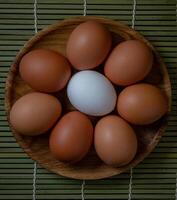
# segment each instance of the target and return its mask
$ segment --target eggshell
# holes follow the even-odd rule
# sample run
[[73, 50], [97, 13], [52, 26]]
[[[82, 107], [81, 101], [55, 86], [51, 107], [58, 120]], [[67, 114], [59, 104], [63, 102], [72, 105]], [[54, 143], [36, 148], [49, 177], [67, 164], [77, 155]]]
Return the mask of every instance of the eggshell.
[[67, 83], [70, 77], [71, 73], [70, 65], [66, 58], [60, 54], [54, 51], [45, 49], [37, 49], [31, 51], [22, 57], [19, 67], [20, 74], [23, 80], [27, 82], [33, 89], [43, 92], [45, 92], [49, 93], [58, 91], [62, 89]]
[[67, 43], [67, 47], [66, 51], [67, 57], [71, 63], [76, 69], [80, 70], [91, 69], [96, 67], [104, 61], [110, 50], [112, 41], [111, 36], [109, 32], [103, 25], [96, 21], [88, 21], [86, 22], [81, 24], [75, 28], [71, 34]]
[[153, 61], [153, 55], [151, 51], [147, 45], [141, 41], [137, 40], [129, 40], [121, 43], [116, 46], [111, 53], [107, 60], [105, 64], [104, 71], [105, 75], [114, 83], [118, 85], [122, 85], [124, 86], [132, 84], [137, 82], [141, 80], [148, 74], [151, 69]]
[[142, 84], [137, 84], [127, 87], [120, 93], [118, 97], [117, 108], [119, 114], [125, 119], [130, 122], [134, 124], [141, 125], [149, 124], [154, 122], [159, 119], [167, 112], [168, 108], [168, 103], [167, 98], [160, 89], [154, 86], [149, 84], [141, 83]]
[[41, 134], [45, 132], [51, 128], [55, 123], [59, 117], [61, 113], [61, 105], [57, 98], [53, 96], [47, 94], [34, 92], [35, 93], [30, 93], [25, 95], [17, 100], [12, 107], [11, 111], [10, 112], [10, 122], [13, 128], [19, 133], [26, 135], [33, 136]]
[[90, 148], [92, 142], [93, 136], [93, 129], [92, 124], [88, 117], [81, 113], [77, 111], [73, 111], [64, 115], [54, 128], [52, 131], [49, 142], [51, 151], [54, 156], [61, 161], [65, 161], [74, 162], [81, 160], [88, 152]]
[[98, 121], [95, 128], [94, 139], [95, 148], [98, 155], [106, 164], [118, 167], [128, 164], [135, 156], [137, 151], [137, 139], [134, 131], [132, 128], [126, 121], [119, 117], [114, 115], [110, 115], [105, 117]]
[[78, 109], [80, 111], [89, 115], [98, 116], [104, 115], [110, 112], [114, 109], [116, 103], [117, 95], [116, 97], [116, 92], [113, 86], [109, 80], [104, 76], [98, 72], [89, 70], [84, 70], [86, 71], [79, 72], [74, 75], [69, 82], [67, 89], [67, 94], [70, 101], [72, 105]]

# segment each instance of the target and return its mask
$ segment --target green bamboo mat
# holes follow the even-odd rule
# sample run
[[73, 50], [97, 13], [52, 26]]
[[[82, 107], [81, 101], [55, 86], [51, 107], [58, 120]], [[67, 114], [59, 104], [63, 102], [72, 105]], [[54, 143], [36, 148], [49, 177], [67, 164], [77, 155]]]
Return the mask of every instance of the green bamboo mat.
[[[135, 25], [135, 29], [139, 31], [147, 37], [156, 47], [167, 64], [172, 84], [173, 99], [171, 116], [169, 120], [169, 125], [160, 143], [150, 156], [134, 169], [132, 175], [132, 183], [130, 188], [130, 172], [109, 179], [85, 182], [84, 191], [85, 199], [133, 199], [138, 199], [142, 200], [147, 199], [155, 200], [156, 199], [175, 200], [176, 192], [177, 154], [177, 12], [176, 14], [177, 2], [174, 0], [137, 0]], [[16, 142], [12, 135], [7, 122], [4, 107], [4, 92], [5, 80], [11, 63], [18, 51], [23, 45], [34, 33], [34, 0], [0, 0], [0, 200], [21, 199], [25, 200], [32, 199], [33, 187], [33, 162], [23, 151]], [[36, 195], [36, 199], [81, 199], [81, 187], [83, 182], [62, 177], [49, 172], [38, 165], [37, 164]], [[58, 20], [83, 15], [83, 0], [38, 0], [37, 12], [38, 18], [38, 30]], [[115, 20], [119, 20], [129, 25], [132, 23], [132, 16], [133, 0], [87, 0], [87, 15], [94, 15], [107, 17]], [[132, 194], [130, 198], [129, 195], [130, 189]]]

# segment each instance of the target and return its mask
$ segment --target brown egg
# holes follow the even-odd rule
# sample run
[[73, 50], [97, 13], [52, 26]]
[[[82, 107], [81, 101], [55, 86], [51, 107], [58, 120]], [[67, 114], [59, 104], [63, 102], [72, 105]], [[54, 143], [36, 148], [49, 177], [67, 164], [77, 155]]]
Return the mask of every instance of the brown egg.
[[51, 50], [43, 49], [37, 49], [30, 52], [23, 56], [20, 63], [19, 68], [20, 74], [23, 80], [27, 82], [33, 89], [43, 92], [45, 92], [49, 93], [58, 91], [65, 87], [66, 84], [70, 77], [71, 73], [70, 65], [66, 58], [57, 52]]
[[80, 70], [91, 69], [96, 67], [104, 61], [110, 50], [112, 41], [111, 36], [109, 32], [103, 25], [96, 21], [88, 21], [86, 22], [81, 24], [74, 29], [69, 38], [67, 45], [66, 54], [67, 52], [67, 57], [71, 63], [76, 69]]
[[141, 83], [142, 84], [137, 84], [127, 87], [120, 93], [118, 97], [117, 108], [119, 114], [125, 119], [130, 122], [134, 124], [141, 125], [149, 124], [154, 122], [159, 119], [167, 112], [168, 108], [168, 104], [166, 96], [163, 93], [160, 89], [154, 86], [149, 84]]
[[137, 139], [134, 131], [132, 128], [126, 121], [119, 117], [115, 115], [112, 115], [104, 117], [96, 124], [94, 138], [95, 148], [98, 155], [106, 164], [118, 167], [122, 166], [127, 164], [134, 158], [137, 151]]
[[89, 120], [87, 116], [77, 111], [72, 111], [63, 116], [57, 124], [52, 131], [49, 142], [50, 148], [51, 151], [54, 156], [61, 161], [65, 161], [74, 162], [81, 160], [87, 153], [89, 150], [92, 143], [93, 133], [93, 129], [91, 121]]
[[10, 112], [10, 122], [12, 126], [15, 130], [21, 134], [32, 136], [38, 135], [43, 133], [50, 129], [55, 123], [59, 117], [61, 113], [61, 105], [57, 98], [53, 96], [47, 94], [34, 92], [35, 93], [30, 93], [22, 97], [15, 102]]
[[153, 61], [153, 56], [151, 51], [146, 44], [138, 40], [128, 40], [117, 45], [112, 52], [108, 58], [105, 64], [104, 71], [105, 74], [114, 84], [126, 86], [137, 82], [141, 80], [148, 74], [151, 69]]

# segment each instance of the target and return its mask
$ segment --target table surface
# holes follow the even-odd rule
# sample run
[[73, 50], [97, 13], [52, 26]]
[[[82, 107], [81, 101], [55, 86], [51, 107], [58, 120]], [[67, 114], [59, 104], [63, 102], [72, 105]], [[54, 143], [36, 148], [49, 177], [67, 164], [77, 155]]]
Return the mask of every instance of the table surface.
[[[86, 181], [83, 188], [83, 181], [75, 180], [56, 175], [48, 171], [37, 165], [36, 184], [36, 199], [82, 199], [81, 193], [84, 188], [84, 195], [85, 199], [144, 199], [156, 199], [175, 200], [176, 192], [177, 152], [177, 12], [176, 14], [177, 2], [174, 0], [136, 0], [135, 29], [141, 32], [146, 38], [150, 40], [160, 53], [166, 63], [171, 78], [173, 98], [171, 115], [169, 121], [169, 125], [161, 141], [153, 152], [143, 162], [133, 169], [132, 176], [132, 181], [130, 185], [130, 172], [125, 173], [108, 179], [93, 181]], [[34, 0], [0, 0], [0, 200], [21, 199], [25, 200], [32, 199], [33, 189], [33, 171], [34, 163], [23, 151], [16, 142], [12, 135], [6, 119], [6, 114], [4, 108], [4, 90], [5, 82], [9, 68], [15, 56], [29, 38], [34, 35]], [[37, 0], [37, 25], [39, 30], [50, 24], [62, 19], [83, 15], [83, 0]], [[102, 16], [121, 21], [131, 26], [132, 22], [132, 12], [134, 0], [87, 0], [87, 15], [91, 15]]]

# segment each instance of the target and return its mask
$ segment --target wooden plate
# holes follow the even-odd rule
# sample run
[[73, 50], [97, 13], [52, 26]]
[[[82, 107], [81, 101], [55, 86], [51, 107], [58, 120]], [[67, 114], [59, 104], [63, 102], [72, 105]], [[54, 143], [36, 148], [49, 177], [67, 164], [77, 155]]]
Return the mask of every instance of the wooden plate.
[[[169, 109], [170, 111], [171, 97], [171, 86], [166, 66], [152, 45], [140, 34], [122, 23], [102, 18], [92, 17], [80, 17], [62, 21], [48, 27], [41, 31], [26, 43], [16, 57], [10, 69], [6, 83], [6, 91], [5, 102], [8, 118], [9, 120], [9, 112], [14, 102], [20, 97], [27, 93], [34, 91], [20, 78], [19, 73], [18, 66], [21, 59], [25, 54], [33, 49], [40, 48], [45, 48], [57, 51], [65, 55], [65, 49], [67, 40], [72, 30], [81, 23], [91, 19], [97, 20], [106, 26], [111, 31], [113, 38], [113, 46], [124, 40], [135, 39], [144, 41], [152, 50], [154, 54], [154, 61], [153, 68], [148, 76], [143, 82], [147, 82], [156, 85], [165, 92], [169, 100]], [[35, 137], [30, 137], [21, 135], [14, 131], [12, 127], [13, 134], [20, 145], [29, 156], [45, 168], [51, 171], [61, 175], [77, 179], [99, 179], [108, 177], [119, 174], [135, 166], [145, 158], [154, 148], [160, 139], [167, 124], [167, 114], [155, 123], [147, 126], [133, 126], [137, 134], [139, 146], [137, 154], [133, 161], [126, 166], [119, 168], [112, 167], [105, 164], [97, 157], [94, 150], [91, 150], [83, 160], [76, 164], [69, 164], [60, 162], [52, 156], [49, 150], [48, 142], [49, 132], [45, 134]], [[59, 94], [54, 94], [60, 96], [65, 112], [74, 109], [68, 103], [65, 96], [65, 89]]]

